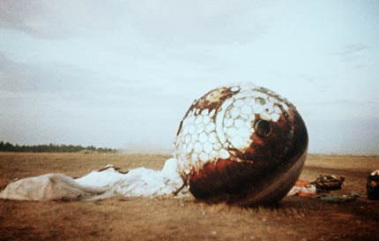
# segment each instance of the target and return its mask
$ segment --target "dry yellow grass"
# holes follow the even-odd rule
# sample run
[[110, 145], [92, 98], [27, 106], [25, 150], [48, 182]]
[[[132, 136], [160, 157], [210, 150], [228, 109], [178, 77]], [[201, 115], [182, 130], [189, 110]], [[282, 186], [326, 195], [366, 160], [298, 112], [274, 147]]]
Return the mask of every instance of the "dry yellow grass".
[[[379, 202], [366, 200], [365, 195], [365, 183], [368, 172], [379, 168], [379, 157], [331, 156], [309, 155], [301, 179], [313, 180], [320, 174], [334, 174], [344, 176], [346, 180], [342, 190], [334, 193], [339, 194], [355, 191], [362, 195], [358, 200], [349, 203], [333, 204], [311, 198], [287, 197], [275, 207], [261, 207], [249, 208], [231, 207], [224, 204], [210, 205], [195, 201], [175, 198], [138, 198], [128, 199], [118, 198], [95, 202], [36, 202], [0, 200], [0, 240], [379, 240]], [[141, 166], [157, 169], [162, 168], [164, 161], [170, 156], [158, 155], [133, 155], [88, 153], [62, 154], [0, 153], [0, 188], [16, 178], [20, 178], [52, 172], [66, 173], [72, 176], [79, 176], [100, 168], [110, 163], [119, 166], [124, 170]]]

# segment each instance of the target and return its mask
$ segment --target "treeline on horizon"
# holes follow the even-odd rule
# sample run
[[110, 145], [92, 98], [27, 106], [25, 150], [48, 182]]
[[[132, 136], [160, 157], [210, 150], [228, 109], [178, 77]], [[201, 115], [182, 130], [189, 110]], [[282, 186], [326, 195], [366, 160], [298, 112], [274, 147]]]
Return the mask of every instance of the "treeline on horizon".
[[84, 147], [80, 145], [67, 145], [55, 144], [49, 143], [51, 144], [29, 145], [19, 145], [1, 141], [0, 144], [0, 152], [79, 152], [83, 151], [100, 152], [116, 152], [116, 150], [115, 149], [99, 147], [101, 148], [99, 148], [92, 146], [88, 146]]

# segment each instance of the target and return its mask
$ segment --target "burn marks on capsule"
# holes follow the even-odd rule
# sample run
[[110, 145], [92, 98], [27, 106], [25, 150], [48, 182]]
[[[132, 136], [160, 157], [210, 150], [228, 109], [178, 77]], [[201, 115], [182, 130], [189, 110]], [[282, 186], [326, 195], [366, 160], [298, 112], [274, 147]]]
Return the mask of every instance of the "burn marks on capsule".
[[207, 109], [211, 111], [212, 110], [218, 109], [220, 106], [224, 101], [240, 91], [240, 87], [234, 87], [230, 88], [222, 87], [223, 88], [216, 89], [209, 92], [199, 99], [196, 104], [196, 108], [200, 109], [201, 110]]
[[280, 120], [281, 116], [287, 114], [288, 110], [292, 107], [290, 103], [273, 92], [263, 88], [234, 86], [229, 88], [224, 87], [209, 92], [200, 99], [195, 101], [182, 120], [175, 142], [175, 156], [179, 162], [179, 170], [181, 170], [186, 174], [200, 169], [207, 163], [215, 162], [222, 159], [227, 161], [227, 159], [239, 162], [244, 154], [253, 144], [255, 134], [261, 139], [271, 134], [272, 129], [272, 125]]

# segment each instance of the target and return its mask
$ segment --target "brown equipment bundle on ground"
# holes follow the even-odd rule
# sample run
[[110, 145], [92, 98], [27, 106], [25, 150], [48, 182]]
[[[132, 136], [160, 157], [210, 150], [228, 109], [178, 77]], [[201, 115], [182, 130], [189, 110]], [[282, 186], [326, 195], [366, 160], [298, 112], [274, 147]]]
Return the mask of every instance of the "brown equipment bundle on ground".
[[332, 175], [320, 175], [315, 181], [310, 184], [316, 184], [317, 191], [321, 191], [338, 190], [342, 188], [342, 185], [345, 179], [342, 177], [337, 178], [336, 176]]
[[367, 195], [368, 199], [373, 200], [379, 200], [379, 170], [373, 172], [368, 176], [366, 188], [367, 188]]

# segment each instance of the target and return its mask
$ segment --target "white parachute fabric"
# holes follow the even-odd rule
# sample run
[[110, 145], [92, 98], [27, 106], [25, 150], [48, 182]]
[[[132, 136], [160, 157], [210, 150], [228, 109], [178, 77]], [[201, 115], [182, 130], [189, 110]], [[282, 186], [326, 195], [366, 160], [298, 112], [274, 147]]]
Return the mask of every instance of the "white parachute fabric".
[[100, 188], [93, 188], [89, 186], [84, 186], [77, 183], [75, 181], [72, 177], [62, 174], [53, 173], [39, 176], [22, 179], [15, 182], [10, 183], [0, 194], [0, 198], [4, 199], [25, 200], [39, 200], [43, 201], [50, 200], [67, 200], [84, 199], [89, 198], [103, 194], [107, 190]]
[[114, 197], [114, 196], [135, 197], [143, 196], [146, 197], [151, 197], [167, 195], [171, 195], [179, 190], [183, 186], [183, 182], [177, 171], [177, 160], [172, 158], [167, 160], [162, 170], [160, 171], [144, 168], [131, 169], [128, 173], [120, 173], [112, 166], [100, 171], [94, 171], [80, 178], [76, 179], [64, 174], [52, 173], [34, 177], [26, 178], [10, 183], [0, 194], [0, 198], [4, 199], [27, 200], [37, 200], [41, 201], [54, 200], [96, 200]]

